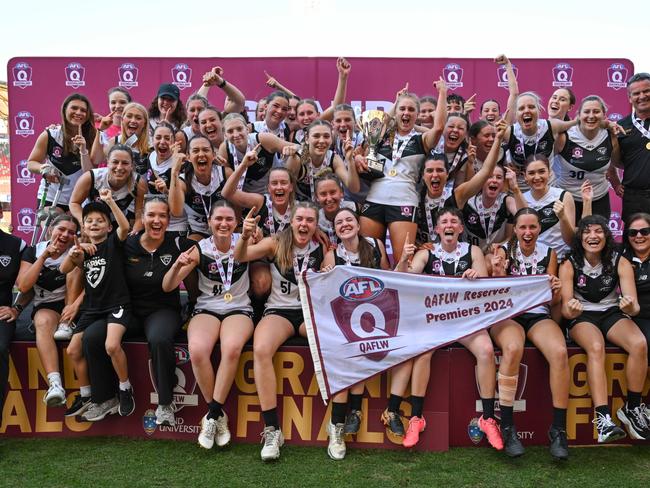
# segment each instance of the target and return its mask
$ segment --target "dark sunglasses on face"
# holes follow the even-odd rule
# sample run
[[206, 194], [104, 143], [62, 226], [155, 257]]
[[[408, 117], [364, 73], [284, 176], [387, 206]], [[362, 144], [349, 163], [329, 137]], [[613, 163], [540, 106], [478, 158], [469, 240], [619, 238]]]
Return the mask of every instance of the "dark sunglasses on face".
[[639, 234], [644, 237], [647, 237], [650, 233], [650, 227], [644, 227], [646, 228], [636, 229], [628, 229], [626, 234], [630, 237], [635, 237]]

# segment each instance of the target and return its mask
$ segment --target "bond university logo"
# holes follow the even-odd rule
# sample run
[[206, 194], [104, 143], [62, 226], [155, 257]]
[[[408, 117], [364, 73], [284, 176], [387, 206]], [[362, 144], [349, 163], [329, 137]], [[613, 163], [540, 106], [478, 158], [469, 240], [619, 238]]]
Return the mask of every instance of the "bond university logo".
[[612, 88], [615, 90], [626, 88], [626, 84], [628, 77], [628, 71], [624, 64], [618, 63], [613, 63], [608, 67], [607, 72], [607, 79], [608, 77], [607, 87]]
[[443, 72], [443, 77], [449, 89], [452, 90], [463, 87], [463, 68], [459, 64], [453, 63], [449, 63], [444, 67]]
[[143, 428], [146, 434], [150, 436], [155, 432], [157, 427], [155, 411], [151, 409], [147, 409], [143, 416]]
[[32, 86], [32, 70], [31, 66], [27, 63], [23, 62], [19, 62], [12, 68], [13, 82], [13, 87], [18, 87], [22, 89]]
[[191, 88], [192, 85], [191, 80], [192, 70], [187, 64], [181, 63], [177, 63], [172, 69], [172, 74], [173, 84], [175, 85], [181, 90], [188, 88]]
[[566, 63], [559, 63], [552, 69], [553, 79], [552, 86], [559, 88], [564, 87], [572, 87], [573, 85], [572, 79], [573, 75], [573, 69], [570, 64]]
[[138, 73], [139, 71], [136, 65], [132, 63], [123, 63], [118, 69], [118, 75], [119, 79], [118, 86], [131, 90], [130, 89], [138, 87]]
[[399, 321], [399, 299], [397, 290], [385, 288], [382, 280], [369, 276], [360, 276], [347, 279], [340, 287], [339, 292], [340, 296], [331, 302], [331, 308], [337, 324], [348, 343], [356, 346], [356, 353], [349, 357], [364, 356], [370, 360], [379, 361], [386, 357], [390, 351], [394, 349], [393, 341], [397, 336], [397, 332]]
[[16, 128], [15, 130], [15, 134], [20, 136], [26, 138], [34, 134], [34, 117], [30, 112], [26, 111], [19, 111], [14, 118]]
[[68, 64], [65, 68], [66, 83], [65, 84], [66, 86], [71, 87], [75, 89], [85, 86], [85, 68], [81, 64], [76, 62], [73, 62]]

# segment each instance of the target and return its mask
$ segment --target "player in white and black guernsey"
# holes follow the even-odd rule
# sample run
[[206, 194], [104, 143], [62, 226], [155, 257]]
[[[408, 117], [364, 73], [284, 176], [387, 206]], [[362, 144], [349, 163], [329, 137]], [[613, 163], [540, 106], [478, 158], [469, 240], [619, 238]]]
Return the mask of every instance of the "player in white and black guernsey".
[[318, 209], [312, 202], [297, 202], [293, 209], [290, 226], [274, 237], [265, 238], [256, 244], [250, 243], [260, 217], [254, 217], [254, 211], [249, 212], [242, 226], [242, 234], [235, 247], [235, 259], [240, 262], [248, 262], [265, 258], [271, 260], [272, 285], [264, 316], [255, 329], [254, 340], [254, 375], [265, 427], [264, 434], [264, 446], [261, 453], [262, 460], [278, 459], [280, 453], [280, 448], [285, 440], [280, 430], [277, 411], [276, 384], [273, 357], [278, 348], [288, 339], [299, 334], [305, 338], [306, 333], [298, 289], [298, 275], [309, 269], [319, 270], [325, 265], [333, 266], [334, 262], [332, 251], [325, 252], [320, 244], [316, 243], [313, 238], [318, 226]]
[[572, 339], [585, 350], [591, 367], [589, 381], [592, 401], [595, 406], [595, 421], [599, 442], [609, 442], [625, 436], [624, 431], [613, 423], [608, 403], [607, 386], [605, 380], [605, 358], [602, 353], [606, 340], [617, 345], [628, 353], [626, 368], [627, 402], [617, 412], [617, 416], [633, 439], [649, 439], [650, 435], [645, 417], [645, 410], [641, 405], [641, 394], [647, 374], [647, 341], [637, 326], [631, 319], [629, 315], [637, 315], [640, 309], [636, 292], [634, 270], [629, 261], [618, 254], [607, 220], [601, 216], [593, 215], [584, 218], [579, 222], [574, 243], [560, 269], [560, 276], [562, 283], [562, 311], [565, 318], [569, 320], [569, 333]]
[[522, 191], [528, 190], [528, 185], [524, 178], [524, 166], [527, 159], [533, 155], [541, 154], [551, 161], [554, 153], [554, 145], [558, 135], [576, 124], [576, 120], [564, 121], [556, 119], [540, 119], [540, 101], [539, 96], [532, 92], [524, 92], [517, 97], [516, 104], [516, 122], [507, 131], [504, 140], [507, 141], [508, 157], [509, 162], [513, 164], [517, 171], [518, 183]]
[[441, 159], [445, 162], [445, 166], [449, 175], [448, 182], [449, 186], [455, 187], [470, 179], [474, 173], [473, 158], [468, 166], [468, 145], [466, 139], [469, 124], [465, 114], [454, 112], [448, 114], [443, 134], [435, 148], [431, 150], [429, 157], [436, 159]]
[[538, 154], [529, 158], [526, 163], [525, 174], [527, 185], [530, 189], [524, 193], [515, 193], [518, 208], [531, 207], [539, 213], [541, 226], [540, 241], [555, 250], [559, 258], [563, 257], [568, 250], [574, 235], [575, 208], [573, 198], [569, 192], [560, 188], [549, 185], [550, 171], [550, 162], [542, 155]]
[[583, 99], [578, 112], [580, 123], [567, 131], [564, 146], [558, 149], [558, 153], [554, 160], [553, 169], [556, 179], [553, 185], [571, 192], [574, 199], [576, 224], [581, 217], [583, 212], [581, 188], [586, 181], [590, 182], [593, 191], [592, 214], [599, 215], [609, 219], [611, 213], [608, 176], [612, 157], [620, 158], [617, 138], [606, 129], [601, 127], [606, 118], [606, 108], [601, 98], [593, 94]]
[[[345, 162], [345, 147], [349, 139], [352, 147], [353, 154], [359, 151], [362, 151], [365, 143], [363, 133], [357, 129], [354, 107], [344, 103], [335, 106], [333, 114], [332, 124], [334, 139], [332, 148]], [[369, 180], [360, 177], [360, 188], [358, 192], [353, 193], [346, 189], [345, 194], [346, 200], [353, 201], [358, 204], [364, 203], [369, 190]]]
[[66, 275], [60, 272], [60, 267], [74, 241], [79, 225], [74, 217], [65, 214], [59, 216], [52, 222], [50, 239], [28, 248], [23, 254], [21, 266], [22, 270], [18, 286], [20, 293], [27, 293], [33, 289], [34, 293], [32, 317], [36, 334], [37, 349], [48, 379], [48, 390], [42, 400], [49, 406], [61, 406], [65, 404], [66, 397], [60, 374], [57, 348], [55, 344], [55, 338], [70, 339], [72, 332], [70, 325], [76, 317], [81, 303], [82, 276], [79, 269], [69, 274], [66, 281]]
[[503, 137], [506, 127], [505, 122], [499, 121], [498, 130], [495, 142], [482, 167], [469, 181], [465, 182], [454, 188], [447, 184], [449, 177], [444, 160], [437, 158], [428, 158], [425, 162], [422, 177], [423, 186], [420, 198], [416, 220], [417, 224], [417, 243], [422, 244], [429, 242], [436, 242], [435, 227], [438, 214], [443, 208], [450, 207], [463, 209], [468, 201], [479, 192], [494, 173], [498, 154], [499, 144]]
[[[550, 373], [549, 377], [553, 406], [552, 423], [548, 433], [550, 442], [550, 454], [557, 459], [568, 459], [568, 445], [566, 429], [566, 422], [568, 402], [569, 374], [566, 342], [562, 329], [552, 318], [550, 306], [559, 303], [561, 282], [557, 277], [558, 262], [556, 253], [552, 248], [538, 241], [541, 229], [540, 216], [536, 211], [530, 208], [521, 208], [514, 217], [514, 234], [505, 245], [499, 248], [492, 257], [492, 277], [507, 276], [548, 275], [553, 296], [551, 304], [540, 305], [524, 313], [495, 325], [492, 329], [493, 338], [498, 341], [502, 341], [506, 338], [527, 337], [544, 355], [549, 364]], [[511, 409], [502, 406], [502, 432], [504, 415], [508, 421], [512, 413]], [[523, 351], [524, 341], [515, 344], [519, 351]], [[503, 436], [508, 454], [508, 444], [514, 441]], [[500, 368], [500, 375], [508, 373]]]
[[175, 161], [172, 168], [169, 196], [171, 215], [175, 217], [182, 217], [183, 211], [187, 214], [190, 236], [194, 241], [209, 236], [208, 217], [209, 210], [214, 203], [222, 198], [221, 192], [227, 178], [233, 171], [215, 163], [215, 150], [210, 141], [204, 136], [196, 136], [190, 141], [188, 149], [190, 165], [186, 169], [183, 175], [180, 175], [185, 155], [180, 153], [175, 156]]
[[51, 205], [55, 195], [60, 186], [58, 175], [63, 175], [67, 180], [62, 187], [57, 206], [67, 212], [70, 199], [74, 186], [83, 173], [92, 168], [89, 152], [95, 138], [96, 131], [94, 127], [93, 113], [89, 100], [83, 95], [74, 92], [64, 100], [62, 110], [64, 117], [61, 125], [46, 129], [38, 138], [28, 158], [27, 166], [30, 172], [43, 175], [38, 192], [38, 198], [41, 202], [45, 188], [46, 179], [50, 181], [45, 200], [47, 206]]
[[[123, 416], [131, 415], [135, 408], [132, 387], [129, 380], [127, 362], [121, 343], [130, 321], [130, 297], [124, 274], [124, 243], [130, 230], [128, 221], [113, 199], [110, 190], [102, 189], [100, 193], [101, 202], [91, 202], [83, 208], [83, 233], [91, 242], [82, 244], [75, 238], [75, 244], [60, 267], [61, 272], [68, 274], [78, 267], [83, 271], [85, 294], [68, 353], [78, 358], [83, 335], [85, 357], [90, 375], [91, 395], [91, 405], [83, 415], [84, 420], [97, 421], [118, 412]], [[107, 374], [101, 364], [110, 360], [119, 381], [119, 390], [112, 374]], [[110, 212], [117, 220], [118, 229], [111, 233]], [[119, 391], [119, 401], [116, 395]]]
[[[188, 345], [193, 368], [200, 388], [209, 409], [201, 422], [201, 431], [198, 438], [199, 446], [208, 449], [212, 448], [215, 442], [221, 448], [230, 442], [228, 418], [223, 409], [234, 379], [241, 350], [253, 333], [252, 309], [248, 293], [249, 287], [248, 262], [240, 262], [235, 257], [235, 245], [240, 235], [233, 233], [237, 225], [237, 217], [233, 206], [223, 199], [212, 205], [209, 216], [210, 236], [200, 241], [196, 247], [181, 254], [165, 277], [163, 288], [168, 291], [177, 288], [180, 283], [194, 268], [198, 268], [200, 295], [188, 328]], [[221, 361], [215, 374], [211, 361], [212, 351], [219, 338], [221, 345]]]
[[[267, 189], [269, 172], [273, 166], [273, 162], [276, 154], [281, 154], [283, 158], [290, 158], [295, 152], [296, 145], [288, 143], [283, 139], [267, 132], [255, 133], [250, 133], [244, 118], [239, 114], [228, 114], [223, 121], [224, 131], [226, 140], [222, 143], [219, 149], [219, 155], [227, 161], [229, 166], [234, 170], [243, 162], [246, 154], [254, 149], [258, 152], [257, 159], [245, 168], [244, 172], [238, 178], [238, 188], [251, 193], [262, 193]], [[285, 163], [291, 165], [291, 160]]]
[[[289, 108], [289, 97], [285, 92], [277, 90], [267, 96], [268, 101], [265, 112], [265, 117], [263, 121], [256, 121], [252, 123], [252, 132], [257, 133], [270, 133], [285, 141], [290, 141], [291, 130], [285, 121]], [[280, 155], [276, 153], [273, 162], [273, 166], [282, 166], [282, 161]]]
[[[492, 147], [496, 134], [495, 124], [496, 120], [492, 122], [485, 119], [480, 119], [471, 125], [468, 134], [470, 142], [475, 148], [475, 156], [473, 159], [473, 166], [474, 174], [479, 171]], [[506, 152], [503, 141], [502, 141], [497, 159], [497, 165], [505, 166], [506, 161]], [[494, 101], [486, 101], [483, 105], [490, 102], [495, 103]], [[470, 147], [471, 154], [471, 146]]]
[[[458, 241], [464, 230], [461, 210], [455, 208], [447, 207], [438, 212], [435, 231], [441, 240], [430, 249], [423, 249], [416, 252], [416, 245], [411, 241], [406, 243], [401, 258], [396, 267], [396, 271], [439, 276], [453, 276], [471, 279], [488, 276], [483, 254], [479, 248], [468, 243]], [[495, 380], [496, 374], [493, 347], [487, 331], [483, 330], [459, 341], [477, 357], [477, 379], [479, 383], [484, 412], [479, 424], [487, 436], [490, 443], [498, 450], [504, 447], [494, 415], [495, 391]], [[412, 385], [418, 385], [411, 393], [412, 414], [408, 429], [404, 434], [403, 445], [410, 448], [419, 442], [419, 435], [427, 425], [423, 415], [423, 404], [430, 373], [431, 352], [423, 355], [413, 360], [413, 370], [410, 376]], [[382, 420], [391, 431], [399, 433], [401, 419], [399, 415], [399, 406], [405, 393], [409, 377], [405, 381], [394, 381], [391, 387], [391, 394], [387, 409], [382, 416]], [[395, 377], [402, 378], [399, 374], [398, 366], [395, 370]]]
[[354, 212], [356, 209], [354, 202], [344, 200], [344, 187], [339, 178], [332, 172], [327, 171], [320, 174], [316, 180], [314, 188], [317, 202], [320, 206], [318, 223], [320, 230], [327, 239], [331, 246], [335, 246], [340, 242], [335, 231], [334, 218], [338, 211], [343, 208], [349, 209]]
[[[19, 273], [23, 253], [27, 246], [23, 240], [5, 232], [0, 228], [0, 418], [2, 414], [9, 373], [10, 348], [16, 329], [16, 321], [25, 306], [23, 302], [27, 302], [27, 296], [19, 303], [12, 305], [13, 297], [13, 288]], [[0, 219], [2, 216], [2, 210], [0, 206]]]

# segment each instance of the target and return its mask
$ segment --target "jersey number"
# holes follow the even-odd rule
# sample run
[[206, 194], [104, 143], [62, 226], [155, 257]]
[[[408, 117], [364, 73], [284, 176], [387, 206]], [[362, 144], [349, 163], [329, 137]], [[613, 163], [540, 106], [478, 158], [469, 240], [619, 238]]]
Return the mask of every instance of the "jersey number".
[[583, 180], [585, 176], [585, 171], [575, 171], [571, 170], [570, 172], [569, 170], [569, 176], [578, 180]]
[[287, 281], [281, 281], [280, 284], [281, 292], [284, 294], [290, 294], [291, 292], [291, 282]]
[[223, 289], [223, 285], [222, 284], [218, 284], [213, 286], [213, 295], [216, 296], [221, 294]]

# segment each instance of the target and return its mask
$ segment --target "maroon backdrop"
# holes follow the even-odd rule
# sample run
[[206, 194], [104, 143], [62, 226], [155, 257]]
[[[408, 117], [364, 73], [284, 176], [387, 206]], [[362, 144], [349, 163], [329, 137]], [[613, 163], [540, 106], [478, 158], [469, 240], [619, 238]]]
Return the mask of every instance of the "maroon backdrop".
[[[27, 239], [33, 229], [38, 179], [27, 171], [26, 160], [40, 132], [50, 124], [60, 122], [60, 103], [71, 92], [80, 91], [92, 100], [94, 110], [102, 114], [108, 114], [107, 89], [119, 85], [130, 90], [133, 99], [149, 106], [161, 82], [173, 82], [179, 86], [183, 100], [200, 87], [202, 74], [217, 65], [224, 67], [226, 79], [240, 88], [246, 96], [248, 110], [254, 110], [256, 101], [271, 91], [265, 85], [264, 69], [302, 97], [314, 97], [324, 106], [328, 106], [334, 94], [337, 78], [334, 58], [102, 58], [15, 58], [9, 61], [7, 77], [9, 88], [12, 177], [12, 214], [15, 234]], [[487, 59], [417, 59], [351, 58], [352, 69], [346, 99], [363, 109], [389, 106], [396, 92], [409, 82], [409, 89], [421, 95], [434, 94], [432, 81], [443, 75], [452, 90], [467, 97], [477, 92], [478, 103], [493, 97], [504, 105], [507, 99], [507, 85], [504, 81], [504, 71]], [[579, 99], [590, 94], [600, 94], [610, 107], [610, 118], [617, 119], [629, 112], [624, 82], [633, 72], [633, 64], [627, 59], [566, 59], [513, 59], [521, 91], [536, 90], [545, 101], [558, 86], [569, 86], [575, 91]], [[620, 235], [620, 200], [612, 197], [614, 211], [610, 224], [614, 233]], [[223, 106], [223, 91], [213, 87], [209, 98], [216, 106]]]

